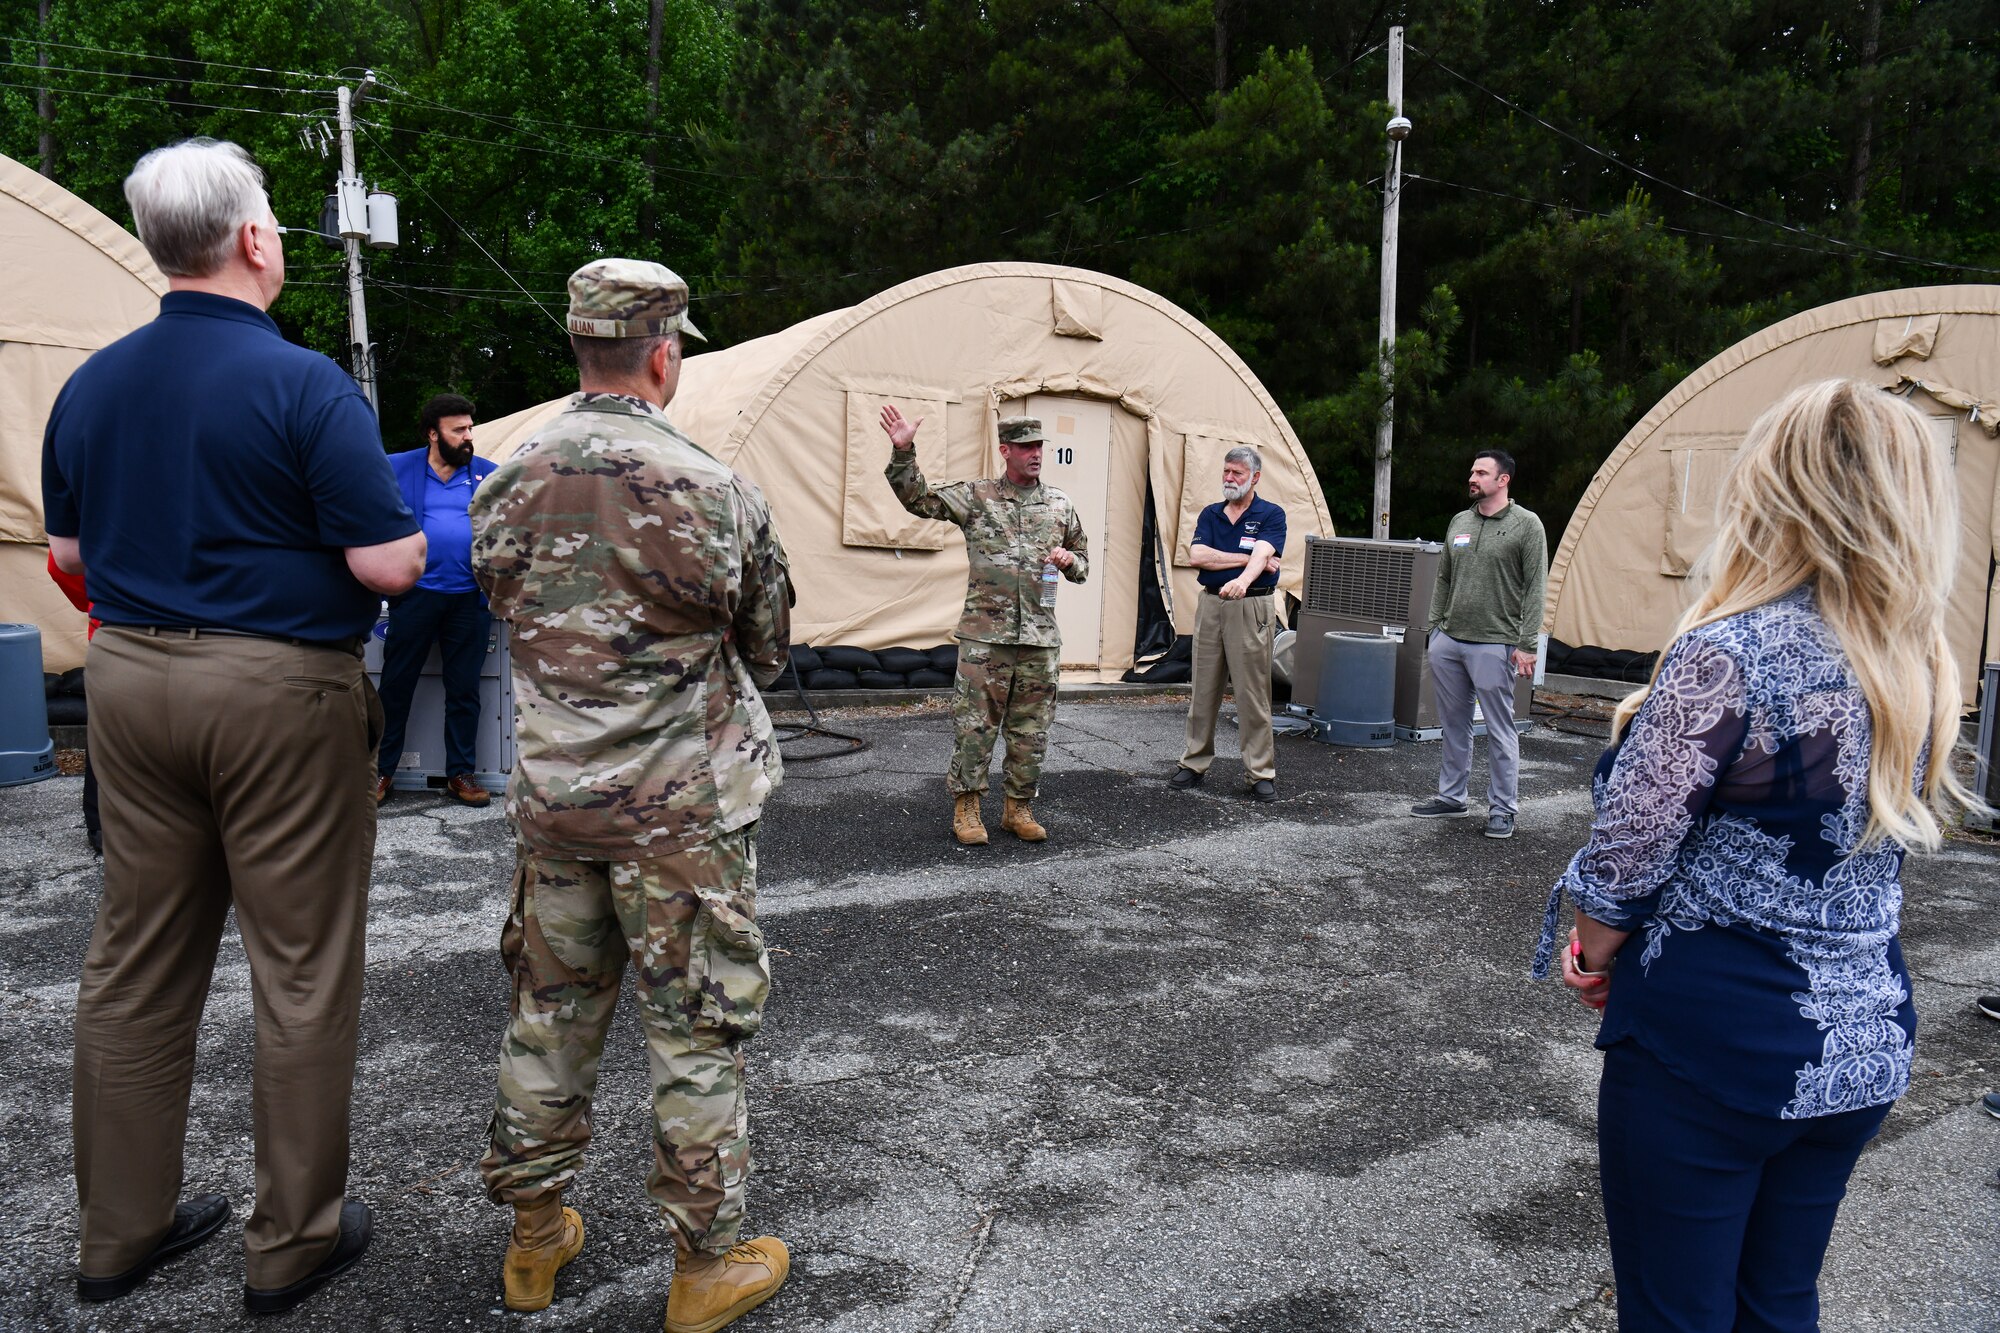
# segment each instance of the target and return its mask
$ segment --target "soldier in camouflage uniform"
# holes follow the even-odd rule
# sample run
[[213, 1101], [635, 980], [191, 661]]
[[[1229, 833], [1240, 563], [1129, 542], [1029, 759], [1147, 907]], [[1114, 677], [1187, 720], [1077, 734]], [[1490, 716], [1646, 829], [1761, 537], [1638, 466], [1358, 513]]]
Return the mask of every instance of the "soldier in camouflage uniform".
[[1044, 564], [1053, 564], [1069, 582], [1083, 584], [1088, 574], [1087, 541], [1071, 499], [1040, 482], [1043, 441], [1042, 422], [1029, 416], [1005, 419], [998, 426], [1005, 476], [930, 488], [917, 466], [914, 439], [923, 418], [909, 423], [893, 405], [883, 408], [880, 421], [893, 446], [886, 476], [902, 505], [916, 516], [953, 523], [964, 531], [970, 568], [965, 606], [957, 632], [960, 641], [954, 708], [956, 745], [946, 784], [954, 797], [954, 834], [962, 844], [981, 845], [989, 841], [980, 813], [996, 732], [1005, 734], [1003, 827], [1026, 841], [1040, 842], [1048, 836], [1032, 813], [1056, 699], [1061, 641], [1053, 608], [1040, 605]]
[[582, 1221], [560, 1198], [582, 1163], [599, 1060], [628, 957], [635, 976], [653, 1083], [655, 1158], [648, 1187], [675, 1239], [678, 1257], [664, 1325], [670, 1331], [717, 1328], [773, 1294], [789, 1270], [786, 1247], [773, 1237], [739, 1241], [750, 1162], [742, 1044], [757, 1032], [770, 983], [768, 955], [755, 916], [756, 820], [781, 771], [770, 719], [759, 696], [787, 661], [790, 594], [785, 558], [761, 492], [679, 433], [662, 412], [679, 383], [681, 334], [701, 337], [687, 317], [687, 286], [662, 265], [615, 259], [588, 264], [571, 277], [568, 321], [583, 391], [481, 486], [472, 504], [474, 570], [496, 613], [511, 624], [517, 755], [505, 802], [518, 836], [518, 865], [501, 952], [514, 984], [488, 1152], [480, 1164], [492, 1199], [517, 1210], [503, 1275], [508, 1307], [539, 1310], [552, 1300], [556, 1271], [582, 1248]]

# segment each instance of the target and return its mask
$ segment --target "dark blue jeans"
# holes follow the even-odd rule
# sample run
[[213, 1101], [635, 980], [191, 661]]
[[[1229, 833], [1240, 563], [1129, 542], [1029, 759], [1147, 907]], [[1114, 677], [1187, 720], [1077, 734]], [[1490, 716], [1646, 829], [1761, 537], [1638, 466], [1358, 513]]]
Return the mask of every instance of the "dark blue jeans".
[[480, 702], [480, 673], [492, 617], [481, 603], [479, 592], [443, 593], [415, 587], [390, 607], [379, 692], [385, 723], [378, 755], [378, 773], [383, 777], [393, 776], [401, 757], [411, 703], [432, 644], [440, 649], [445, 706], [446, 777], [476, 772], [476, 739]]
[[1799, 1121], [1751, 1115], [1721, 1105], [1696, 1086], [1677, 1077], [1629, 1039], [1606, 1050], [1598, 1113], [1600, 1176], [1614, 1269], [1620, 1333], [1816, 1333], [1819, 1327], [1818, 1275], [1853, 1165], [1888, 1113], [1887, 1105]]

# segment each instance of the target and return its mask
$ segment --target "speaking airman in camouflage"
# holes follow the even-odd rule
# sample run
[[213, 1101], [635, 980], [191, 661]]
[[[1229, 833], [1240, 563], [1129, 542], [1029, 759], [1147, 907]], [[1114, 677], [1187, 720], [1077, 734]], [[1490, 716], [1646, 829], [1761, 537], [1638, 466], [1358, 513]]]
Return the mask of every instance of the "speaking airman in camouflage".
[[1041, 484], [1043, 424], [1035, 417], [1011, 417], [998, 424], [1004, 476], [931, 488], [917, 466], [914, 438], [923, 421], [908, 422], [894, 405], [883, 407], [880, 421], [893, 446], [885, 475], [900, 502], [912, 515], [952, 523], [964, 532], [970, 568], [965, 606], [957, 632], [960, 641], [954, 700], [955, 748], [946, 783], [954, 798], [954, 834], [961, 843], [978, 846], [989, 840], [979, 812], [996, 734], [1005, 733], [1003, 827], [1024, 840], [1040, 842], [1048, 836], [1032, 812], [1056, 701], [1061, 640], [1053, 606], [1042, 606], [1045, 564], [1073, 583], [1082, 584], [1088, 575], [1087, 541], [1073, 503], [1064, 493]]
[[668, 1331], [717, 1328], [772, 1295], [788, 1272], [789, 1254], [777, 1238], [740, 1239], [750, 1161], [742, 1044], [757, 1032], [770, 983], [768, 955], [755, 917], [756, 821], [782, 770], [770, 720], [757, 691], [780, 672], [788, 653], [790, 590], [785, 558], [762, 493], [672, 427], [662, 410], [679, 384], [681, 335], [701, 337], [687, 317], [687, 286], [661, 265], [614, 259], [588, 264], [571, 277], [569, 323], [583, 391], [481, 486], [472, 504], [474, 570], [495, 611], [511, 625], [517, 756], [505, 803], [519, 839], [513, 903], [501, 946], [514, 985], [489, 1150], [480, 1164], [493, 1201], [515, 1206], [516, 1221], [502, 1273], [509, 1308], [539, 1310], [552, 1300], [556, 1271], [582, 1249], [582, 1219], [560, 1199], [582, 1164], [602, 1047], [629, 957], [637, 984], [653, 1083], [655, 1158], [648, 1185], [679, 1253], [664, 1324]]

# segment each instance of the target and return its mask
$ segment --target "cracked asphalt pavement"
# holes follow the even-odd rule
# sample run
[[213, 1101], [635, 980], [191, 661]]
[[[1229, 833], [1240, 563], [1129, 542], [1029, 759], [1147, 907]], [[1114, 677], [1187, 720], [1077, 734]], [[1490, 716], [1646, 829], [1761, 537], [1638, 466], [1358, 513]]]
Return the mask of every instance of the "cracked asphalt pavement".
[[[1524, 737], [1520, 833], [1509, 843], [1481, 839], [1478, 820], [1412, 821], [1403, 812], [1435, 782], [1435, 745], [1363, 751], [1281, 740], [1278, 803], [1245, 800], [1230, 726], [1207, 784], [1183, 794], [1164, 783], [1180, 751], [1181, 703], [1086, 702], [1060, 706], [1038, 812], [1052, 841], [1026, 846], [997, 830], [998, 784], [987, 800], [995, 843], [963, 850], [948, 835], [949, 718], [939, 710], [840, 715], [870, 750], [793, 768], [764, 820], [760, 905], [778, 976], [765, 1032], [750, 1046], [756, 1172], [750, 1222], [794, 1247], [791, 1283], [739, 1328], [878, 1333], [1429, 1330], [1584, 1333], [1616, 1326], [1594, 1167], [1592, 1015], [1526, 973], [1547, 886], [1585, 834], [1595, 740], [1538, 728]], [[659, 1326], [671, 1250], [642, 1190], [649, 1149], [644, 1054], [628, 1004], [605, 1054], [590, 1164], [572, 1194], [590, 1236], [546, 1313], [512, 1316], [498, 1302], [506, 1215], [486, 1202], [477, 1177], [507, 991], [496, 956], [512, 847], [503, 816], [401, 794], [383, 809], [372, 897], [350, 1194], [375, 1206], [377, 1237], [365, 1263], [282, 1321], [292, 1329], [641, 1329]], [[2000, 1127], [1976, 1102], [2000, 1084], [2000, 1025], [1977, 1014], [1971, 997], [2000, 991], [2000, 845], [1960, 840], [1908, 864], [1904, 936], [1921, 1020], [1915, 1081], [1853, 1177], [1822, 1284], [1827, 1333], [2000, 1331]], [[0, 1003], [10, 1067], [0, 1090], [0, 1152], [10, 1167], [0, 1278], [0, 1326], [10, 1329], [207, 1329], [241, 1327], [241, 1248], [226, 1236], [162, 1270], [134, 1296], [104, 1308], [74, 1302], [76, 1227], [68, 1116], [73, 999], [101, 877], [80, 831], [78, 778], [0, 790]], [[188, 1136], [187, 1187], [251, 1204], [249, 976], [234, 933], [225, 941], [201, 1035]]]

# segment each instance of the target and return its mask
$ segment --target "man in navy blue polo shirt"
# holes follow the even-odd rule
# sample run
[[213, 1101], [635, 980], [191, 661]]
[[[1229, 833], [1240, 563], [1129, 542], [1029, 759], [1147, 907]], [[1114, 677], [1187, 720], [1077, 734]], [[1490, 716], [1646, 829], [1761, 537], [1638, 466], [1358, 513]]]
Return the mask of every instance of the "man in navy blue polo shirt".
[[1169, 782], [1182, 790], [1201, 782], [1213, 760], [1216, 719], [1225, 685], [1232, 686], [1237, 705], [1239, 737], [1245, 780], [1255, 801], [1276, 800], [1274, 735], [1271, 722], [1271, 690], [1275, 592], [1287, 527], [1284, 509], [1255, 495], [1261, 475], [1261, 455], [1250, 446], [1237, 446], [1226, 453], [1222, 471], [1223, 500], [1202, 509], [1189, 550], [1201, 587], [1194, 638], [1192, 690], [1185, 753]]
[[361, 1258], [372, 1227], [367, 1206], [344, 1197], [375, 810], [371, 790], [380, 712], [359, 657], [380, 596], [405, 591], [424, 570], [424, 537], [393, 483], [372, 412], [352, 379], [325, 357], [288, 344], [266, 312], [284, 284], [284, 255], [259, 168], [236, 145], [197, 138], [147, 154], [124, 184], [141, 239], [170, 284], [157, 320], [91, 356], [61, 389], [46, 429], [43, 456], [44, 521], [58, 567], [87, 576], [100, 626], [87, 654], [92, 762], [100, 781], [105, 858], [102, 897], [76, 999], [73, 1136], [81, 1225], [78, 1297], [106, 1301], [131, 1292], [160, 1263], [210, 1238], [230, 1215], [221, 1194], [177, 1201], [197, 1032], [226, 916], [233, 908], [255, 985], [256, 1204], [245, 1228], [245, 1304], [253, 1313], [286, 1310]]
[[481, 667], [493, 622], [471, 571], [470, 501], [478, 485], [497, 465], [473, 452], [474, 403], [457, 394], [439, 394], [423, 405], [421, 418], [428, 447], [391, 455], [390, 463], [405, 502], [421, 521], [428, 549], [426, 570], [413, 589], [392, 601], [384, 646], [380, 690], [385, 722], [378, 753], [377, 803], [387, 798], [400, 760], [412, 700], [432, 645], [439, 648], [445, 697], [446, 796], [468, 805], [486, 806], [490, 796], [475, 780]]

